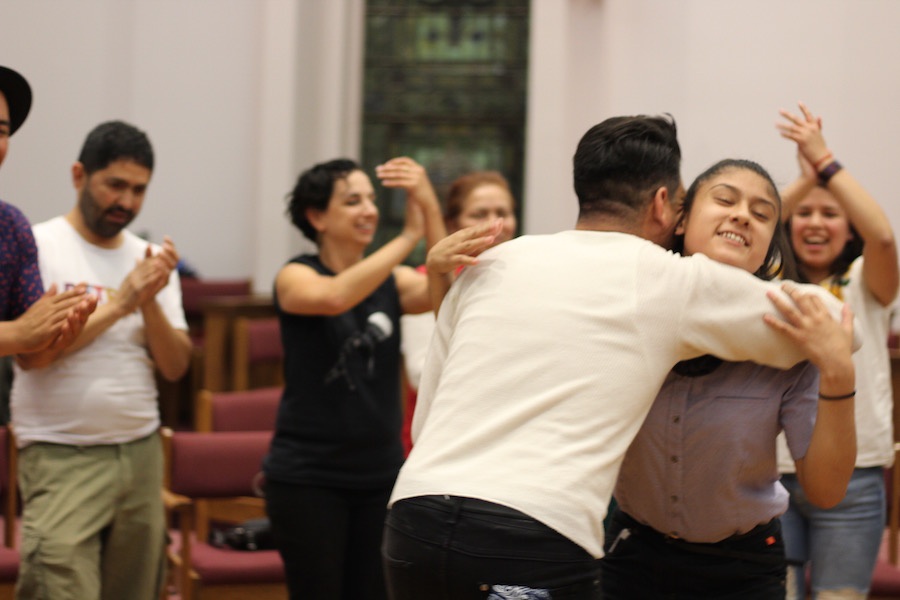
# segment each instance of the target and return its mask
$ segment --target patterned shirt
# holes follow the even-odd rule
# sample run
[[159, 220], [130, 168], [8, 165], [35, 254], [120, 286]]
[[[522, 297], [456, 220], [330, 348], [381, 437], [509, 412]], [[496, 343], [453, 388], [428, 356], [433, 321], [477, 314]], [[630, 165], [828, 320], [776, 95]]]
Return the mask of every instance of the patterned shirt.
[[5, 321], [12, 320], [20, 316], [28, 307], [39, 299], [44, 292], [39, 269], [37, 249], [29, 222], [17, 208], [0, 200], [0, 320]]

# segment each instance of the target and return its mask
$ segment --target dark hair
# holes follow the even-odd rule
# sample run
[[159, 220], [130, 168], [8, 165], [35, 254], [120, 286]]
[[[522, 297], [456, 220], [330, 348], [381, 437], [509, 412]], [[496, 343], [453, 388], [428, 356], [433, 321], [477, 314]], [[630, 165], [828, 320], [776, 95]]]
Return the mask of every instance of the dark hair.
[[[777, 201], [777, 223], [781, 222], [782, 206], [782, 201], [776, 185], [770, 175], [762, 166], [755, 162], [743, 159], [724, 159], [715, 163], [695, 178], [686, 193], [683, 204], [680, 218], [683, 222], [690, 213], [692, 206], [700, 187], [708, 180], [728, 169], [741, 169], [750, 171], [758, 175], [766, 181], [772, 194]], [[770, 280], [781, 274], [786, 279], [796, 279], [797, 273], [794, 255], [791, 249], [788, 237], [782, 227], [776, 224], [763, 265], [754, 274], [761, 279]], [[680, 253], [684, 252], [684, 234], [675, 235], [673, 250]]]
[[655, 117], [641, 115], [610, 118], [590, 128], [580, 140], [573, 161], [574, 188], [579, 201], [580, 217], [594, 213], [603, 213], [623, 216], [638, 211], [650, 201], [652, 192], [660, 186], [666, 186], [673, 200], [681, 181], [680, 172], [681, 155], [674, 118], [669, 115]]
[[359, 164], [348, 158], [339, 158], [315, 165], [300, 174], [293, 189], [288, 195], [288, 201], [287, 212], [292, 222], [310, 241], [317, 242], [318, 232], [306, 218], [306, 211], [311, 208], [322, 211], [327, 210], [329, 201], [333, 192], [335, 181], [346, 178], [353, 171], [361, 170]]
[[[848, 218], [848, 225], [852, 238], [848, 240], [841, 253], [831, 264], [829, 268], [829, 275], [842, 275], [848, 271], [851, 265], [862, 253], [864, 245], [864, 241]], [[797, 273], [797, 281], [804, 283], [810, 283], [810, 280], [804, 269], [802, 264], [798, 260], [796, 265]], [[784, 229], [792, 255], [796, 256], [793, 246], [791, 231], [791, 218], [784, 223]], [[827, 186], [819, 182], [817, 186], [827, 190]]]
[[127, 160], [132, 161], [152, 171], [154, 166], [154, 154], [150, 141], [144, 132], [129, 124], [121, 121], [109, 121], [96, 126], [87, 136], [77, 160], [83, 165], [85, 173], [89, 175], [105, 168], [111, 163], [121, 160]]
[[497, 185], [510, 193], [513, 208], [515, 208], [515, 202], [508, 181], [499, 171], [475, 171], [460, 176], [451, 183], [446, 199], [444, 217], [445, 223], [455, 222], [463, 211], [465, 201], [474, 190], [484, 185]]

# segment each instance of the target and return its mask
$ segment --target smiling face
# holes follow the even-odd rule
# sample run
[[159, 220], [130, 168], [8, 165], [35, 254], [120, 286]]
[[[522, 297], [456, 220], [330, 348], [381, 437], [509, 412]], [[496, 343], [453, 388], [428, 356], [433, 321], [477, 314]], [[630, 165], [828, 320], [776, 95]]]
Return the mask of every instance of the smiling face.
[[804, 267], [804, 271], [813, 282], [818, 282], [828, 276], [832, 264], [842, 253], [846, 245], [853, 237], [846, 214], [841, 206], [828, 190], [817, 186], [799, 203], [791, 216], [790, 237], [795, 254], [799, 263]]
[[374, 189], [369, 178], [363, 171], [354, 170], [345, 177], [334, 181], [334, 187], [325, 211], [308, 209], [308, 219], [318, 232], [320, 243], [326, 239], [354, 244], [364, 247], [372, 243], [379, 219], [379, 214]]
[[757, 272], [764, 263], [780, 219], [780, 204], [777, 194], [766, 178], [746, 168], [727, 167], [700, 184], [688, 212], [676, 230], [676, 234], [684, 234], [684, 254], [701, 253], [714, 260], [740, 268], [752, 273]]

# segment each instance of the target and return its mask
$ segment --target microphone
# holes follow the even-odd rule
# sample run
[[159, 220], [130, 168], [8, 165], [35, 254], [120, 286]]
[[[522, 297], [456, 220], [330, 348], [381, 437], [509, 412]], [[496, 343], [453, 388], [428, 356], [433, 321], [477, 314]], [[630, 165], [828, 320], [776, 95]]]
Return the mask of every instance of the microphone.
[[393, 325], [389, 317], [383, 312], [379, 311], [371, 314], [368, 319], [366, 329], [359, 335], [350, 337], [354, 348], [358, 348], [364, 345], [373, 349], [377, 343], [390, 337], [393, 331]]
[[348, 357], [352, 352], [364, 351], [368, 353], [368, 370], [367, 374], [369, 378], [374, 377], [374, 351], [377, 344], [391, 336], [393, 332], [393, 324], [386, 313], [380, 311], [371, 314], [367, 320], [367, 325], [364, 330], [353, 335], [348, 338], [341, 349], [336, 364], [327, 374], [324, 381], [326, 385], [343, 374], [350, 389], [355, 391], [355, 386], [346, 365]]

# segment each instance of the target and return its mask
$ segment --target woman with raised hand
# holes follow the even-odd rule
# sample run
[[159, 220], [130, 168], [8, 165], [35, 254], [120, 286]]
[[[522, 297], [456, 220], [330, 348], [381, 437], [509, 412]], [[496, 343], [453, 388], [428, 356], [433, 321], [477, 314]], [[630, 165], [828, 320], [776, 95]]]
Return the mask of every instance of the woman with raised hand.
[[845, 498], [835, 506], [827, 509], [816, 507], [800, 484], [793, 467], [782, 448], [779, 458], [783, 484], [791, 493], [790, 508], [782, 518], [787, 555], [792, 564], [788, 598], [807, 598], [805, 565], [809, 566], [813, 599], [866, 599], [886, 522], [883, 469], [893, 463], [892, 396], [888, 342], [890, 308], [897, 295], [900, 278], [895, 237], [889, 221], [881, 207], [831, 151], [822, 135], [822, 121], [800, 102], [800, 115], [781, 109], [782, 120], [777, 126], [781, 136], [796, 143], [801, 176], [784, 191], [786, 225], [801, 280], [821, 285], [852, 307], [860, 324], [865, 343], [853, 359], [857, 370], [856, 420], [857, 426], [857, 459]]
[[264, 461], [266, 506], [276, 544], [284, 562], [291, 599], [381, 599], [386, 597], [380, 557], [380, 543], [388, 498], [404, 457], [401, 440], [399, 315], [428, 311], [431, 306], [426, 276], [400, 264], [424, 236], [428, 247], [445, 234], [439, 204], [424, 169], [411, 159], [401, 156], [375, 168], [384, 186], [406, 190], [406, 219], [401, 233], [367, 256], [380, 218], [374, 187], [362, 168], [352, 160], [338, 159], [318, 164], [301, 173], [289, 198], [288, 215], [303, 234], [317, 245], [318, 253], [296, 256], [280, 269], [274, 284], [274, 299], [280, 322], [284, 353], [285, 384], [270, 452]]
[[[452, 233], [482, 223], [491, 222], [497, 224], [497, 230], [491, 241], [491, 246], [507, 241], [515, 236], [517, 227], [514, 198], [507, 179], [498, 171], [474, 171], [460, 176], [451, 183], [445, 201], [444, 219], [447, 231]], [[426, 353], [434, 328], [434, 314], [429, 313], [417, 315], [404, 315], [401, 320], [402, 330], [401, 348], [404, 358], [405, 371], [408, 385], [406, 406], [402, 435], [405, 452], [408, 454], [412, 447], [411, 434], [411, 425], [415, 407], [419, 380]], [[443, 289], [449, 283], [450, 277], [438, 279], [437, 285]], [[425, 274], [426, 270], [423, 265], [419, 270]], [[436, 291], [442, 297], [444, 292]]]

